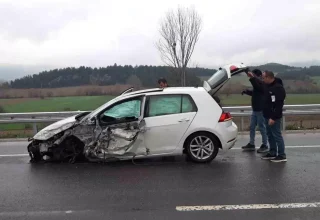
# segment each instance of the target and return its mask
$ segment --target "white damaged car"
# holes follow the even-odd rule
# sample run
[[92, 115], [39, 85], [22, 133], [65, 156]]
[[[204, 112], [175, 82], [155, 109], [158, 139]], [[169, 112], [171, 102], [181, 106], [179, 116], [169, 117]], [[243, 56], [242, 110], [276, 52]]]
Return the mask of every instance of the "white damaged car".
[[219, 150], [227, 150], [233, 147], [237, 139], [238, 129], [230, 114], [222, 109], [212, 96], [235, 74], [247, 72], [248, 68], [242, 64], [231, 64], [220, 68], [211, 78], [204, 82], [203, 87], [170, 87], [162, 89], [153, 89], [134, 91], [130, 89], [91, 112], [85, 112], [59, 121], [48, 126], [37, 133], [34, 137], [29, 139], [28, 151], [32, 162], [49, 161], [74, 162], [81, 160], [96, 162], [160, 156], [187, 155], [192, 161], [202, 163], [212, 161], [217, 155]]

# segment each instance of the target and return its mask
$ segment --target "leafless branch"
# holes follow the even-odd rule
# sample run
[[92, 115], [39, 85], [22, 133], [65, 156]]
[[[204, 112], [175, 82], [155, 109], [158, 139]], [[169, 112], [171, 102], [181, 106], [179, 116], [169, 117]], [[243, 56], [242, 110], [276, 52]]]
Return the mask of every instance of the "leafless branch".
[[160, 26], [159, 30], [161, 38], [157, 44], [157, 47], [161, 55], [163, 62], [170, 66], [178, 69], [181, 76], [181, 80], [182, 86], [185, 86], [185, 77], [186, 69], [193, 53], [196, 44], [199, 38], [199, 35], [201, 31], [202, 20], [193, 7], [191, 9], [179, 7], [176, 11], [169, 11], [166, 15]]

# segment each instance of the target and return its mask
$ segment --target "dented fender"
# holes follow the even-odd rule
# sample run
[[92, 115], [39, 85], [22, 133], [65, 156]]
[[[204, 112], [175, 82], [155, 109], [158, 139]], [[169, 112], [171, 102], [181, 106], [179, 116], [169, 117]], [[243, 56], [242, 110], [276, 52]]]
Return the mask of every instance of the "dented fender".
[[34, 135], [33, 139], [43, 141], [47, 140], [51, 138], [55, 135], [66, 130], [70, 128], [77, 122], [75, 118], [77, 116], [72, 116], [70, 117], [69, 117], [54, 123], [44, 128]]

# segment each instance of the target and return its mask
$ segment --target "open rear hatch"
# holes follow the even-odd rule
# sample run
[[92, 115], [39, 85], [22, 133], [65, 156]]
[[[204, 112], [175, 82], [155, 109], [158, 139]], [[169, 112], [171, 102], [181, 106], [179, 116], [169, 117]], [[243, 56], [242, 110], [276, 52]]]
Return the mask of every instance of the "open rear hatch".
[[246, 65], [245, 65], [241, 63], [239, 64], [229, 64], [219, 68], [216, 73], [214, 73], [206, 82], [205, 80], [203, 86], [206, 90], [206, 91], [212, 95], [216, 94], [231, 77], [238, 74], [245, 72], [247, 73], [249, 69]]

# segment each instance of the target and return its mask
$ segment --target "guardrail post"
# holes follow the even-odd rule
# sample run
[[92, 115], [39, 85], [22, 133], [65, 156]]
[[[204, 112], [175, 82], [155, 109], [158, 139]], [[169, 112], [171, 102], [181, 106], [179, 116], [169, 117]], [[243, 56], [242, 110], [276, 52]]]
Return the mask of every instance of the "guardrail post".
[[242, 115], [241, 118], [241, 131], [244, 131], [244, 120]]
[[33, 123], [33, 131], [35, 135], [38, 131], [38, 128], [36, 123]]
[[286, 131], [286, 123], [285, 116], [283, 116], [282, 119], [282, 130], [285, 131]]

